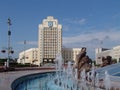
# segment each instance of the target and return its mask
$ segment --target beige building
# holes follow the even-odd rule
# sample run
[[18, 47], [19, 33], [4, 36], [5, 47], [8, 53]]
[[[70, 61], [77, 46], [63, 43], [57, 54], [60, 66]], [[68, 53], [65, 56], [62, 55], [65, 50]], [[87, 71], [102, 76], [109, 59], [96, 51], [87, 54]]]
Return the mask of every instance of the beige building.
[[24, 51], [19, 54], [19, 56], [18, 63], [22, 63], [23, 64], [28, 63], [33, 64], [37, 64], [38, 60], [38, 48], [31, 48], [29, 49]]
[[76, 55], [79, 54], [80, 50], [81, 52], [81, 48], [62, 48], [62, 56], [65, 62], [72, 61], [76, 62], [75, 61], [76, 59]]
[[46, 62], [54, 62], [54, 60], [56, 56], [56, 54], [61, 53], [62, 47], [62, 25], [58, 23], [58, 20], [51, 16], [48, 16], [46, 20], [45, 18], [42, 22], [42, 24], [39, 24], [39, 28], [38, 39], [38, 61], [39, 61], [38, 63], [39, 65]]

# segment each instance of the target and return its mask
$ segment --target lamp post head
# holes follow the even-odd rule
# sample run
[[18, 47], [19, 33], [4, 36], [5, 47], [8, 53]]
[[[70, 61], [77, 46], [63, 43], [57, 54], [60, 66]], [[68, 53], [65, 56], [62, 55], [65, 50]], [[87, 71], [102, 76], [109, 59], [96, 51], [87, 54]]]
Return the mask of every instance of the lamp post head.
[[8, 17], [8, 22], [6, 22], [10, 25], [13, 25], [11, 23], [11, 19], [9, 18]]
[[1, 50], [2, 54], [3, 53], [7, 52], [5, 50]]
[[15, 53], [13, 52], [15, 51], [11, 50], [11, 54]]

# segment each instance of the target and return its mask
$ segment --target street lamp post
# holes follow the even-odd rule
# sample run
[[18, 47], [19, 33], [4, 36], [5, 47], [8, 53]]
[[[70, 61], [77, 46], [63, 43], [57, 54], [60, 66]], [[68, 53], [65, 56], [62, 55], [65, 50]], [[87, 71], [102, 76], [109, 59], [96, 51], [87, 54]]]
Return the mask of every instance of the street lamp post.
[[11, 24], [12, 26], [10, 18], [8, 18], [8, 23], [7, 21], [8, 25], [8, 54], [7, 63], [7, 67], [9, 67], [10, 54], [12, 49], [10, 46], [10, 39], [11, 33], [10, 28]]
[[6, 67], [10, 68], [9, 67], [10, 55], [11, 54], [15, 53], [14, 52], [12, 49], [12, 47], [10, 45], [10, 39], [11, 33], [10, 28], [11, 24], [12, 26], [11, 21], [9, 17], [7, 22], [8, 24], [8, 44], [7, 48], [5, 48], [0, 52], [5, 53], [7, 51], [8, 52], [7, 61]]
[[26, 40], [24, 40], [24, 63], [24, 65], [26, 60], [25, 59], [26, 59], [25, 50]]

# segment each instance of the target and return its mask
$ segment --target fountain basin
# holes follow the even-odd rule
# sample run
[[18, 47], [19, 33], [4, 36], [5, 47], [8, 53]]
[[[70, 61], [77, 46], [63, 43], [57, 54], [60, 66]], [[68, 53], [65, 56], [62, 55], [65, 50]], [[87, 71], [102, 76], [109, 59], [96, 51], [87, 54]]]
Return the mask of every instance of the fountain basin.
[[12, 85], [11, 86], [12, 90], [46, 90], [46, 87], [45, 89], [41, 89], [39, 88], [44, 88], [46, 84], [45, 84], [44, 80], [48, 78], [45, 77], [49, 76], [54, 75], [55, 72], [51, 71], [52, 72], [46, 72], [38, 73], [27, 75], [20, 77], [13, 81]]
[[[12, 85], [12, 90], [83, 90], [84, 87], [85, 90], [89, 90], [98, 89], [95, 87], [93, 87], [95, 85], [93, 84], [92, 83], [93, 86], [88, 85], [86, 84], [85, 79], [83, 76], [82, 81], [81, 80], [79, 84], [79, 80], [77, 80], [75, 76], [76, 76], [75, 72], [71, 72], [73, 71], [73, 67], [72, 69], [71, 64], [68, 64], [68, 68], [64, 69], [66, 68], [61, 69], [61, 64], [59, 68], [58, 66], [58, 72], [56, 68], [56, 72], [46, 73], [34, 74], [21, 77], [15, 80]], [[113, 87], [120, 88], [119, 85], [120, 87], [119, 83], [120, 81], [118, 81], [119, 79], [116, 80], [117, 77], [115, 76], [119, 74], [119, 68], [120, 64], [114, 64], [109, 66], [108, 66], [95, 70], [98, 74], [99, 72], [99, 78], [103, 78], [103, 81], [105, 78], [104, 74], [106, 70], [107, 71], [108, 71], [109, 74], [110, 72], [110, 79], [112, 82], [110, 83], [112, 83], [111, 87]], [[108, 81], [109, 79], [108, 77], [108, 79], [106, 78]], [[100, 90], [102, 89], [98, 88]], [[104, 84], [104, 80], [103, 82]], [[95, 77], [94, 78], [95, 80]], [[113, 82], [114, 81], [116, 82]], [[81, 83], [82, 82], [84, 83]]]

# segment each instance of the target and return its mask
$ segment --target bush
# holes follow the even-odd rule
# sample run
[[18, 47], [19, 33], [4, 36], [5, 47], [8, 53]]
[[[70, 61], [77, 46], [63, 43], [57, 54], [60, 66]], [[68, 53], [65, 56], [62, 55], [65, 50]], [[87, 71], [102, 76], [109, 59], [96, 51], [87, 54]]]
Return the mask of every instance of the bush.
[[0, 66], [4, 66], [4, 62], [8, 60], [6, 59], [0, 59]]

